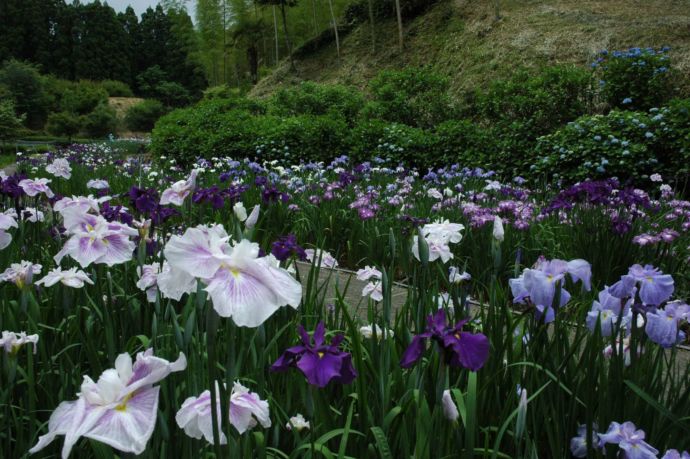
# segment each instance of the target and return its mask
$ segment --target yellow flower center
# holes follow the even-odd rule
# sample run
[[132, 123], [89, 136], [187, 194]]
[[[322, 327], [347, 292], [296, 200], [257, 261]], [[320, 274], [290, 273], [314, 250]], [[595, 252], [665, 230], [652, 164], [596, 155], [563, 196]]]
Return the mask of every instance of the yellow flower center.
[[319, 352], [317, 353], [319, 357], [320, 358], [324, 358], [322, 357], [326, 354], [323, 352]]
[[132, 398], [133, 394], [134, 393], [129, 393], [131, 394], [127, 394], [120, 404], [118, 404], [115, 408], [115, 410], [123, 412], [126, 410], [127, 402]]

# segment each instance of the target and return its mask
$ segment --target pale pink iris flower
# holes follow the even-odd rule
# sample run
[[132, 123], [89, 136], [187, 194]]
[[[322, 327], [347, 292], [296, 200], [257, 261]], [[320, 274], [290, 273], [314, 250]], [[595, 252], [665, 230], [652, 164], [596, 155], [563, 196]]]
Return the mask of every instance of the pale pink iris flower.
[[160, 386], [153, 386], [173, 372], [184, 370], [187, 364], [185, 356], [182, 352], [174, 363], [154, 356], [152, 348], [144, 352], [138, 354], [134, 363], [130, 355], [126, 353], [120, 354], [115, 361], [115, 368], [104, 371], [96, 383], [89, 377], [85, 375], [77, 400], [62, 402], [51, 415], [48, 428], [48, 433], [39, 437], [38, 443], [28, 451], [33, 454], [43, 449], [59, 435], [65, 435], [62, 458], [66, 459], [79, 438], [86, 437], [106, 444], [122, 452], [140, 454], [144, 451], [156, 425]]
[[165, 257], [172, 268], [186, 273], [201, 280], [207, 285], [205, 289], [210, 295], [215, 310], [221, 317], [231, 317], [238, 326], [257, 327], [270, 317], [278, 308], [287, 305], [297, 308], [301, 300], [302, 286], [285, 270], [279, 267], [273, 257], [259, 257], [259, 248], [257, 244], [244, 239], [231, 245], [229, 237], [221, 225], [215, 225], [210, 227], [202, 226], [187, 229], [182, 236], [173, 236], [164, 249]]
[[[235, 382], [230, 396], [229, 417], [230, 424], [234, 426], [241, 435], [259, 424], [268, 429], [271, 425], [269, 406], [268, 402], [261, 400], [259, 396], [238, 382]], [[176, 415], [176, 421], [179, 427], [183, 429], [188, 436], [198, 439], [204, 437], [209, 444], [214, 442], [212, 422], [211, 394], [209, 390], [205, 390], [197, 397], [190, 397], [185, 400]], [[219, 386], [216, 381], [216, 406], [219, 423], [222, 418], [221, 404], [218, 390]], [[219, 444], [227, 444], [227, 439], [224, 433], [219, 431]]]
[[181, 207], [185, 199], [193, 190], [195, 186], [198, 170], [194, 169], [191, 173], [188, 179], [173, 183], [171, 187], [164, 190], [161, 196], [160, 204], [163, 205], [172, 204]]

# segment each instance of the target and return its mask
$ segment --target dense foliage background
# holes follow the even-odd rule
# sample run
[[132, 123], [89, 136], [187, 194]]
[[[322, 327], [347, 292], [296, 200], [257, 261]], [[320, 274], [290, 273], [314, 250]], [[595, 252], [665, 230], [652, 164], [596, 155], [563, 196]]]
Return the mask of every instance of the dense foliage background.
[[378, 156], [425, 168], [457, 163], [468, 167], [488, 165], [506, 176], [527, 175], [570, 182], [615, 176], [624, 181], [644, 182], [653, 172], [686, 183], [690, 150], [690, 102], [676, 89], [679, 76], [673, 72], [666, 48], [658, 50], [634, 48], [621, 52], [602, 52], [589, 70], [573, 66], [550, 66], [537, 72], [517, 71], [512, 78], [493, 82], [487, 90], [477, 90], [458, 102], [448, 96], [448, 80], [425, 67], [384, 71], [371, 81], [366, 91], [342, 85], [305, 83], [293, 88], [281, 89], [267, 99], [244, 98], [229, 90], [209, 92], [198, 105], [173, 112], [161, 119], [153, 130], [152, 152], [171, 156], [182, 163], [219, 156], [254, 157], [264, 160], [325, 161], [344, 154], [362, 162]]

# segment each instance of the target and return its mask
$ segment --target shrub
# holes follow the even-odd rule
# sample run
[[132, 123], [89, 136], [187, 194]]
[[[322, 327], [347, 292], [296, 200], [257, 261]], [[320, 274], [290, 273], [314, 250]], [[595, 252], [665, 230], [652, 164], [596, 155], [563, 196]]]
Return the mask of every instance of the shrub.
[[233, 88], [227, 85], [219, 85], [208, 88], [204, 91], [203, 96], [203, 100], [224, 99], [229, 99], [238, 98], [241, 96], [240, 92], [237, 88]]
[[40, 74], [35, 66], [14, 60], [8, 60], [0, 69], [0, 86], [5, 86], [7, 92], [14, 102], [15, 112], [18, 116], [25, 115], [26, 125], [32, 129], [39, 129], [43, 127], [46, 119], [48, 107], [50, 101], [44, 90]]
[[218, 99], [202, 102], [192, 107], [175, 110], [160, 118], [153, 129], [151, 148], [153, 154], [173, 156], [180, 164], [189, 164], [199, 157], [210, 157], [222, 154], [238, 156], [248, 153], [253, 147], [252, 112], [246, 106], [256, 107], [254, 103], [241, 99], [233, 100]]
[[58, 113], [51, 113], [48, 117], [46, 125], [46, 130], [51, 134], [57, 136], [66, 136], [70, 142], [73, 136], [79, 133], [81, 126], [81, 119], [72, 113], [68, 112], [60, 112]]
[[483, 127], [469, 120], [449, 120], [438, 125], [435, 130], [435, 144], [433, 148], [435, 155], [435, 163], [446, 165], [458, 162], [462, 167], [484, 167], [492, 161], [492, 157], [496, 150], [495, 139], [491, 130]]
[[535, 74], [526, 70], [518, 71], [511, 79], [493, 82], [486, 92], [476, 94], [472, 110], [480, 119], [493, 125], [498, 124], [508, 125], [517, 122], [530, 128], [524, 133], [535, 139], [588, 112], [591, 102], [591, 74], [585, 70], [572, 66], [554, 66], [544, 68]]
[[22, 127], [23, 117], [16, 115], [14, 105], [11, 100], [0, 100], [0, 142], [4, 143], [10, 140], [14, 140], [18, 137]]
[[66, 111], [80, 115], [85, 115], [94, 111], [100, 105], [107, 104], [108, 100], [108, 93], [99, 84], [86, 80], [82, 80], [78, 82], [73, 83], [64, 88], [60, 98], [59, 111]]
[[148, 132], [152, 130], [156, 122], [161, 116], [165, 114], [165, 108], [161, 102], [152, 99], [148, 99], [129, 108], [126, 113], [124, 122], [129, 130], [136, 131], [141, 131]]
[[365, 114], [370, 118], [379, 118], [389, 122], [402, 123], [415, 127], [424, 128], [430, 128], [441, 122], [454, 117], [454, 108], [448, 93], [448, 83], [447, 79], [429, 70], [420, 68], [408, 68], [400, 71], [392, 70], [383, 71], [371, 81], [370, 88], [372, 95], [372, 100], [365, 108]]
[[271, 99], [268, 112], [281, 116], [312, 115], [322, 115], [341, 116], [349, 121], [354, 122], [364, 104], [364, 99], [359, 91], [340, 85], [331, 85], [305, 82], [296, 87], [279, 90]]
[[185, 87], [178, 83], [166, 81], [157, 85], [153, 93], [154, 98], [161, 100], [166, 106], [173, 107], [180, 107], [189, 104], [191, 101], [191, 96], [189, 92]]
[[612, 107], [633, 110], [645, 110], [662, 105], [672, 96], [672, 81], [670, 69], [670, 59], [668, 55], [669, 48], [664, 47], [659, 50], [655, 50], [651, 48], [631, 48], [625, 51], [601, 51], [598, 58], [592, 65], [597, 72], [600, 79], [601, 91], [604, 100]]
[[335, 157], [348, 152], [347, 135], [348, 129], [344, 120], [340, 117], [312, 115], [302, 115], [283, 118], [268, 115], [254, 118], [252, 129], [256, 136], [255, 151], [257, 157], [266, 160], [280, 159], [312, 161], [328, 161]]
[[100, 138], [104, 137], [116, 131], [117, 120], [115, 110], [110, 107], [105, 103], [101, 103], [90, 113], [82, 117], [82, 121], [85, 133], [91, 137]]
[[690, 138], [690, 122], [687, 116], [690, 103], [687, 99], [660, 109], [654, 108], [647, 113], [615, 110], [606, 115], [584, 116], [552, 134], [540, 139], [536, 157], [527, 159], [524, 165], [535, 160], [532, 170], [544, 174], [570, 182], [615, 176], [624, 181], [643, 183], [652, 173], [660, 173], [665, 177], [684, 176], [688, 169]]
[[438, 163], [432, 149], [435, 143], [433, 133], [417, 128], [397, 123], [392, 123], [380, 120], [363, 120], [351, 131], [351, 156], [358, 161], [367, 161], [375, 157], [379, 157], [396, 161], [403, 161], [409, 164], [424, 167], [430, 166]]
[[134, 95], [130, 87], [125, 83], [120, 81], [112, 80], [105, 80], [100, 82], [101, 87], [107, 92], [109, 97], [133, 97]]

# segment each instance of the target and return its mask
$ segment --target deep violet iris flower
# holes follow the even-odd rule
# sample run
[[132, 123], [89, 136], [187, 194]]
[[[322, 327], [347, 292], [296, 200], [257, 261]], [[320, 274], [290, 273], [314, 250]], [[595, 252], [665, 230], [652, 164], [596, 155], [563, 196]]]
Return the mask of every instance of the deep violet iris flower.
[[271, 367], [271, 371], [279, 372], [287, 370], [291, 367], [296, 367], [302, 372], [310, 384], [323, 388], [331, 381], [343, 384], [350, 384], [358, 374], [352, 364], [352, 359], [350, 354], [341, 350], [339, 346], [345, 337], [341, 334], [336, 335], [329, 344], [325, 342], [325, 327], [323, 322], [319, 322], [311, 338], [301, 324], [298, 328], [302, 344], [286, 349]]
[[403, 368], [410, 368], [420, 359], [425, 349], [427, 339], [433, 339], [442, 350], [447, 361], [451, 366], [463, 367], [473, 371], [480, 370], [487, 360], [489, 355], [489, 340], [484, 334], [461, 331], [463, 327], [470, 319], [463, 319], [453, 326], [447, 324], [444, 309], [439, 309], [436, 313], [427, 317], [427, 326], [425, 332], [415, 336], [403, 355], [400, 363]]

